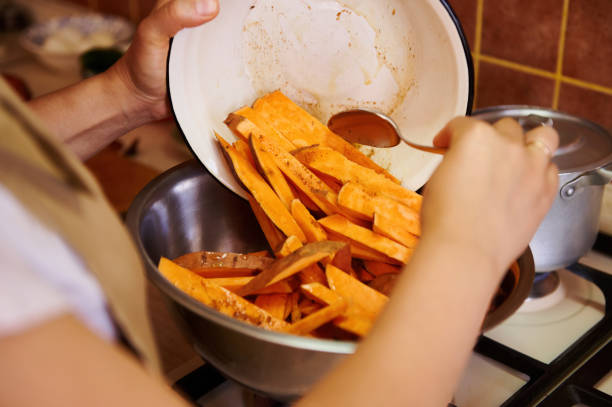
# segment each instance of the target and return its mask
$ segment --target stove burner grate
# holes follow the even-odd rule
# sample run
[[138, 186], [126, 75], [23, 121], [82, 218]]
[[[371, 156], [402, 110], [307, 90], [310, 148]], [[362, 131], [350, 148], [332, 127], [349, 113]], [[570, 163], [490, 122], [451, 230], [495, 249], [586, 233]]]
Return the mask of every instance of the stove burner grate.
[[492, 359], [528, 376], [529, 380], [523, 387], [502, 404], [502, 407], [523, 407], [530, 406], [553, 407], [583, 405], [591, 407], [612, 407], [612, 397], [594, 388], [595, 384], [610, 372], [612, 356], [612, 276], [582, 264], [573, 264], [568, 270], [592, 282], [600, 288], [605, 298], [605, 316], [572, 345], [550, 363], [546, 364], [484, 336], [480, 337], [474, 350], [487, 358]]

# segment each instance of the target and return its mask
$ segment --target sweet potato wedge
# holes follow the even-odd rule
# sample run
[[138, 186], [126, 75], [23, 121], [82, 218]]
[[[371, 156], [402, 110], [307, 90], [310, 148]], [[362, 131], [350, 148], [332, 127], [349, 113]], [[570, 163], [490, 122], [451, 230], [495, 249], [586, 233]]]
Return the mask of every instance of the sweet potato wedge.
[[276, 258], [281, 258], [286, 256], [297, 250], [303, 246], [297, 237], [292, 235], [293, 236], [288, 236], [286, 240], [282, 244], [276, 253]]
[[367, 193], [361, 186], [355, 183], [350, 182], [343, 185], [342, 189], [338, 192], [338, 206], [355, 217], [367, 220], [372, 221], [376, 212], [386, 215], [397, 223], [401, 223], [403, 227], [416, 236], [420, 236], [421, 232], [419, 212], [397, 201], [382, 195], [376, 195]]
[[257, 100], [252, 108], [263, 117], [274, 127], [278, 130], [287, 129], [286, 133], [282, 133], [290, 140], [303, 139], [303, 143], [293, 143], [299, 146], [319, 144], [332, 148], [355, 162], [376, 172], [381, 174], [394, 182], [400, 182], [385, 170], [341, 137], [334, 133], [316, 118], [300, 107], [280, 92], [276, 91], [268, 94]]
[[321, 304], [311, 300], [307, 298], [303, 298], [298, 304], [300, 311], [302, 315], [309, 315], [318, 310], [322, 308]]
[[162, 257], [158, 266], [159, 270], [165, 278], [178, 288], [195, 299], [210, 307], [211, 307], [224, 314], [259, 327], [271, 330], [283, 331], [288, 328], [288, 324], [272, 315], [241, 297], [222, 287], [210, 282], [187, 269], [180, 266], [168, 259]]
[[370, 260], [363, 260], [364, 266], [368, 272], [376, 277], [381, 275], [388, 274], [397, 274], [401, 272], [401, 267], [382, 262]]
[[339, 300], [329, 305], [322, 308], [292, 324], [290, 326], [287, 330], [288, 333], [299, 335], [305, 335], [326, 323], [331, 321], [342, 314], [347, 308], [347, 303], [342, 297]]
[[347, 243], [350, 247], [352, 257], [359, 259], [365, 260], [369, 260], [392, 264], [401, 264], [400, 262], [389, 257], [377, 251], [354, 241], [349, 238], [329, 230], [327, 232], [329, 240], [343, 242]]
[[326, 214], [332, 214], [338, 212], [336, 204], [337, 198], [337, 194], [314, 174], [309, 170], [292, 155], [271, 142], [263, 134], [252, 134], [250, 141], [258, 150], [262, 150], [270, 153], [279, 168], [291, 181], [295, 186], [301, 190]]
[[259, 204], [252, 195], [248, 195], [248, 201], [251, 208], [270, 247], [274, 252], [281, 245], [285, 239], [285, 235], [277, 228], [263, 210]]
[[325, 231], [312, 215], [310, 213], [304, 204], [299, 199], [294, 199], [291, 203], [290, 209], [292, 215], [306, 236], [308, 242], [322, 241], [327, 239], [327, 235]]
[[[248, 283], [255, 277], [252, 276], [245, 277], [236, 277], [214, 278], [207, 279], [209, 282], [214, 283], [229, 290], [230, 291], [235, 292]], [[293, 292], [293, 287], [291, 282], [287, 280], [283, 280], [275, 283], [263, 288], [260, 290], [253, 293], [254, 294], [288, 294]]]
[[292, 142], [267, 122], [264, 117], [250, 107], [246, 106], [229, 115], [225, 123], [235, 132], [239, 132], [241, 137], [248, 139], [250, 134], [258, 131], [268, 135], [275, 144], [287, 151], [291, 151], [298, 147], [292, 143]]
[[353, 224], [346, 217], [336, 214], [319, 219], [319, 223], [328, 231], [334, 232], [381, 253], [389, 257], [402, 263], [407, 263], [412, 254], [412, 249], [406, 247], [394, 241], [363, 227]]
[[419, 237], [413, 234], [408, 230], [407, 225], [397, 218], [392, 218], [389, 214], [376, 211], [372, 228], [374, 232], [391, 239], [407, 247], [412, 248], [416, 247], [419, 241]]
[[[296, 235], [302, 242], [306, 242], [306, 237], [295, 221], [287, 208], [268, 184], [251, 164], [240, 154], [236, 151], [234, 147], [227, 144], [227, 142], [221, 142], [222, 145], [230, 159], [234, 170], [236, 174], [242, 183], [250, 192], [266, 214], [279, 229], [286, 235]], [[218, 134], [217, 139], [222, 139]]]
[[284, 176], [269, 153], [258, 148], [260, 144], [254, 143], [256, 144], [250, 144], [254, 159], [258, 168], [285, 206], [289, 209], [293, 200], [295, 199], [295, 195]]
[[246, 285], [237, 291], [238, 295], [245, 296], [251, 294], [267, 286], [290, 276], [317, 262], [322, 259], [333, 254], [346, 245], [343, 242], [321, 241], [308, 244], [283, 258], [277, 260], [261, 272]]
[[257, 166], [256, 165], [256, 162], [251, 151], [250, 147], [248, 143], [241, 139], [238, 139], [232, 144], [234, 148], [250, 162], [253, 167]]
[[373, 315], [378, 315], [388, 301], [388, 297], [380, 293], [332, 265], [326, 266], [326, 274], [330, 288], [342, 297], [346, 299], [350, 304], [354, 304], [360, 308], [366, 313]]
[[191, 271], [200, 276], [208, 279], [213, 278], [223, 278], [246, 277], [251, 277], [256, 274], [260, 270], [254, 269], [242, 269], [238, 268], [218, 267], [205, 267], [199, 268], [190, 269]]
[[210, 251], [198, 251], [185, 254], [174, 259], [173, 261], [180, 266], [189, 269], [216, 269], [223, 270], [228, 269], [243, 272], [251, 272], [257, 270], [262, 270], [271, 264], [274, 260], [274, 258], [237, 253]]
[[[302, 283], [317, 282], [325, 283], [326, 281], [325, 275], [322, 269], [316, 264], [312, 264], [299, 272], [299, 278]], [[301, 243], [298, 239], [293, 236], [289, 236], [285, 241], [277, 253], [278, 258], [284, 257], [297, 250], [302, 247]]]
[[371, 169], [360, 165], [350, 160], [338, 152], [330, 148], [321, 146], [310, 146], [310, 147], [299, 149], [294, 154], [297, 159], [309, 168], [332, 177], [343, 184], [353, 182], [362, 186], [369, 194], [376, 195], [383, 195], [396, 200], [413, 209], [420, 210], [422, 200], [422, 196], [413, 191], [407, 189]]
[[[348, 301], [348, 306], [344, 313], [332, 321], [335, 325], [347, 331], [363, 337], [369, 331], [375, 319], [375, 315], [367, 312], [362, 309], [355, 303]], [[303, 293], [309, 298], [326, 305], [336, 302], [341, 296], [336, 292], [320, 284], [315, 283], [311, 284], [302, 284], [300, 287]]]
[[255, 300], [255, 305], [263, 309], [272, 315], [276, 318], [283, 320], [286, 318], [286, 308], [288, 307], [289, 297], [291, 297], [287, 294], [263, 294], [258, 296]]
[[368, 282], [368, 286], [385, 295], [390, 296], [399, 276], [398, 274], [384, 274], [377, 277], [373, 281]]

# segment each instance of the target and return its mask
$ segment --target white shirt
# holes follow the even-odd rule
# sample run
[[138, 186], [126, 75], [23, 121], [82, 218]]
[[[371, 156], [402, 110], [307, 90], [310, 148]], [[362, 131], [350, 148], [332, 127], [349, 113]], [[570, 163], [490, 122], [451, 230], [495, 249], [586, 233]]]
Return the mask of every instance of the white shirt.
[[15, 334], [65, 313], [72, 313], [94, 332], [108, 340], [115, 338], [115, 329], [107, 310], [104, 295], [96, 280], [87, 270], [81, 258], [55, 233], [42, 224], [22, 206], [9, 190], [0, 184], [0, 337]]

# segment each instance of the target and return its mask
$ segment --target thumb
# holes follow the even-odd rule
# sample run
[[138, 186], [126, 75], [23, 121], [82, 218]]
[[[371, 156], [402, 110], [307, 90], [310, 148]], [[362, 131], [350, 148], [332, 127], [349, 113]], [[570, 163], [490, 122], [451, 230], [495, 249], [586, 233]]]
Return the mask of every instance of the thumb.
[[169, 0], [161, 3], [149, 16], [142, 21], [141, 28], [144, 36], [154, 43], [162, 45], [166, 45], [169, 39], [174, 36], [177, 32], [184, 28], [197, 26], [211, 20], [218, 14], [219, 8], [218, 0]]

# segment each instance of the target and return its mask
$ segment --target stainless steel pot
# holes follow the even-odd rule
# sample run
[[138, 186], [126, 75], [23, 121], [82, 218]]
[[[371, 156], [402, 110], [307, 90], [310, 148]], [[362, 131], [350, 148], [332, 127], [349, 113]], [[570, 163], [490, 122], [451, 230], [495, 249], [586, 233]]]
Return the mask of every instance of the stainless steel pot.
[[[169, 170], [148, 184], [138, 195], [128, 210], [126, 222], [143, 259], [148, 277], [164, 294], [180, 325], [200, 355], [225, 375], [245, 386], [278, 400], [289, 400], [303, 394], [336, 363], [346, 355], [354, 352], [357, 343], [301, 337], [263, 330], [226, 316], [200, 303], [179, 290], [162, 276], [156, 266], [161, 256], [173, 258], [188, 252], [200, 250], [212, 250], [242, 252], [266, 249], [267, 244], [247, 202], [216, 181], [199, 163], [192, 161]], [[515, 312], [528, 295], [535, 274], [531, 252], [527, 249], [506, 277], [491, 310], [483, 320], [483, 331], [493, 327]]]
[[537, 125], [551, 125], [558, 131], [560, 138], [560, 145], [552, 160], [559, 167], [559, 191], [551, 209], [539, 227], [530, 244], [534, 257], [536, 272], [542, 272], [560, 269], [574, 263], [591, 249], [596, 238], [604, 188], [612, 179], [612, 137], [606, 130], [594, 123], [577, 117], [549, 109], [527, 106], [499, 106], [477, 110], [472, 116], [492, 123], [504, 117], [511, 117], [519, 121], [527, 131]]

